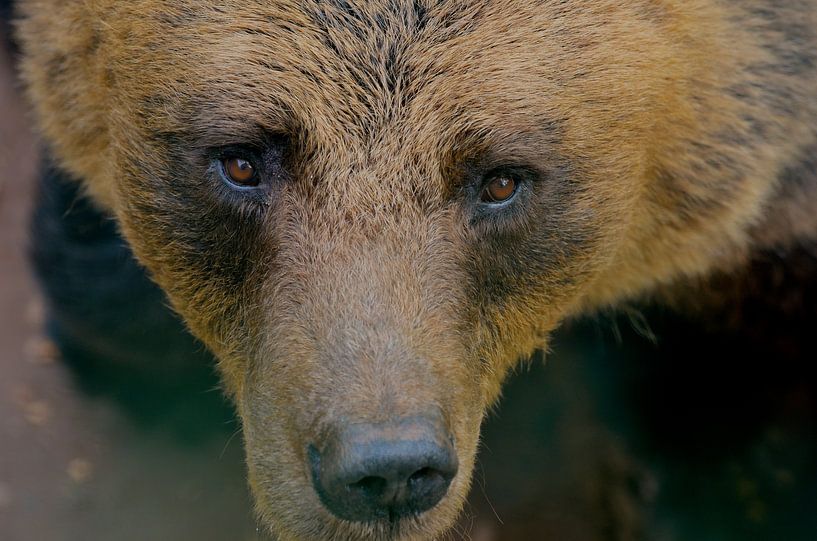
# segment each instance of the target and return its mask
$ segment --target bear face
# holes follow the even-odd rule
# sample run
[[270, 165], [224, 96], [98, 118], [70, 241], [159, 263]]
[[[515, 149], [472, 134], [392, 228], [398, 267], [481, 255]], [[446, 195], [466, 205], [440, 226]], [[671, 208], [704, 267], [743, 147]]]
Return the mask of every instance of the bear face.
[[[420, 28], [417, 13], [405, 13], [382, 29], [371, 20], [356, 22], [344, 10], [270, 14], [279, 23], [306, 18], [316, 30], [299, 30], [297, 43], [285, 32], [244, 25], [255, 18], [231, 13], [192, 32], [213, 39], [206, 51], [179, 51], [175, 46], [128, 48], [110, 64], [123, 98], [137, 107], [116, 108], [112, 138], [136, 138], [118, 158], [117, 214], [133, 247], [194, 331], [218, 354], [228, 391], [234, 396], [243, 420], [251, 482], [261, 515], [283, 538], [433, 538], [454, 521], [468, 491], [481, 420], [511, 365], [537, 348], [617, 241], [599, 231], [616, 232], [621, 205], [598, 206], [587, 191], [594, 181], [586, 176], [599, 156], [578, 161], [562, 140], [570, 129], [549, 105], [536, 112], [524, 104], [531, 83], [550, 86], [552, 67], [520, 78], [528, 45], [520, 47], [523, 32], [477, 52], [497, 57], [476, 63], [466, 51], [495, 32], [487, 29], [463, 42], [456, 52], [449, 40], [434, 44], [440, 30]], [[312, 448], [325, 460], [345, 427], [438, 417], [454, 448], [458, 467], [443, 500], [430, 511], [396, 521], [391, 517], [362, 521], [328, 511], [308, 452]], [[508, 201], [488, 201], [484, 193], [496, 179], [508, 179], [514, 187]], [[252, 164], [254, 185], [242, 186], [229, 174], [237, 159]], [[363, 59], [354, 51], [373, 49], [379, 40], [391, 40], [381, 55]], [[606, 175], [598, 181], [613, 186], [624, 178]], [[191, 29], [164, 32], [185, 38]], [[191, 59], [166, 72], [179, 57]], [[120, 63], [140, 67], [132, 71], [116, 68]], [[408, 37], [426, 31], [428, 41]]]
[[[699, 273], [745, 245], [746, 231], [771, 191], [774, 174], [798, 146], [788, 134], [805, 132], [803, 120], [766, 122], [764, 137], [778, 146], [755, 153], [751, 136], [727, 138], [723, 126], [763, 122], [773, 115], [762, 103], [722, 98], [722, 88], [740, 83], [740, 60], [712, 37], [725, 28], [718, 8], [703, 2], [688, 10], [658, 2], [353, 2], [142, 2], [70, 2], [47, 9], [82, 29], [62, 35], [63, 52], [38, 44], [55, 15], [42, 16], [43, 2], [26, 2], [22, 32], [28, 52], [24, 70], [46, 134], [65, 167], [84, 180], [90, 193], [113, 212], [136, 253], [191, 328], [218, 356], [224, 383], [243, 420], [252, 489], [263, 521], [283, 539], [430, 539], [452, 525], [468, 491], [481, 421], [515, 362], [546, 346], [548, 333], [568, 316], [621, 298], [685, 272]], [[380, 490], [393, 480], [365, 468], [383, 466], [385, 447], [423, 459], [400, 474], [401, 489]], [[690, 30], [704, 21], [712, 32], [700, 37]]]

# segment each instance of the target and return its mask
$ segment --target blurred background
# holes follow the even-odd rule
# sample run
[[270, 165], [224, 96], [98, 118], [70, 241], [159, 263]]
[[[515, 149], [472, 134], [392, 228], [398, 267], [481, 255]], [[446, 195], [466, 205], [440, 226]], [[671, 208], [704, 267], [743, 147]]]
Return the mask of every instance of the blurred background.
[[[452, 539], [501, 540], [811, 541], [817, 538], [817, 321], [814, 246], [805, 246], [784, 254], [761, 254], [748, 277], [716, 276], [708, 286], [724, 295], [705, 306], [694, 297], [683, 299], [685, 317], [647, 305], [570, 324], [555, 337], [551, 353], [525, 362], [508, 384], [501, 405], [488, 419], [471, 499]], [[92, 540], [265, 540], [253, 518], [245, 479], [241, 433], [229, 405], [223, 402], [209, 356], [165, 308], [163, 298], [135, 265], [112, 223], [87, 204], [72, 185], [49, 167], [29, 130], [29, 122], [12, 73], [13, 54], [0, 49], [0, 539], [7, 541]], [[48, 307], [38, 287], [33, 263], [57, 288]]]

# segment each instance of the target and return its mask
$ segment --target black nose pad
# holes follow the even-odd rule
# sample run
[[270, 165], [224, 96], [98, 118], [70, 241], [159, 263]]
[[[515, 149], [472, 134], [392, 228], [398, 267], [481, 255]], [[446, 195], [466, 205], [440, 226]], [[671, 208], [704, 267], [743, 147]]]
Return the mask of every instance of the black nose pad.
[[351, 521], [391, 520], [421, 513], [435, 506], [443, 498], [458, 469], [458, 463], [451, 439], [440, 421], [424, 418], [412, 418], [384, 424], [355, 424], [338, 431], [320, 453], [315, 446], [308, 447], [314, 486], [323, 504], [337, 517]]

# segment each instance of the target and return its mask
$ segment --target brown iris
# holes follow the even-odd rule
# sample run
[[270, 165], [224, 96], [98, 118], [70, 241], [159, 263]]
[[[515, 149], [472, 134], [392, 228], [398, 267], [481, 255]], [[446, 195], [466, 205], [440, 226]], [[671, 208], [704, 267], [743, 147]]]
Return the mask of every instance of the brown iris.
[[222, 160], [224, 171], [228, 179], [235, 184], [242, 186], [252, 187], [258, 185], [256, 170], [250, 161], [239, 157], [226, 158]]
[[501, 175], [492, 178], [483, 190], [481, 197], [482, 201], [488, 203], [501, 203], [510, 200], [516, 192], [517, 184], [515, 179], [509, 176]]

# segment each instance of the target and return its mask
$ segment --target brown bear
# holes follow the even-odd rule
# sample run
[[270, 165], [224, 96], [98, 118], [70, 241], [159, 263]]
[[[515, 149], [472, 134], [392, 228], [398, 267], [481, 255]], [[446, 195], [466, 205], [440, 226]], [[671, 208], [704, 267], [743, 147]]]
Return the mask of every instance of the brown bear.
[[689, 284], [711, 272], [737, 270], [758, 250], [790, 247], [817, 236], [817, 173], [807, 160], [817, 152], [817, 0], [481, 0], [303, 0], [210, 2], [141, 0], [23, 0], [20, 7], [23, 74], [42, 134], [62, 168], [78, 179], [99, 207], [114, 215], [132, 248], [193, 331], [218, 356], [223, 382], [243, 421], [250, 480], [261, 520], [282, 539], [432, 539], [442, 535], [457, 517], [469, 487], [482, 419], [514, 364], [548, 345], [548, 335], [565, 319], [653, 292], [689, 291]]

